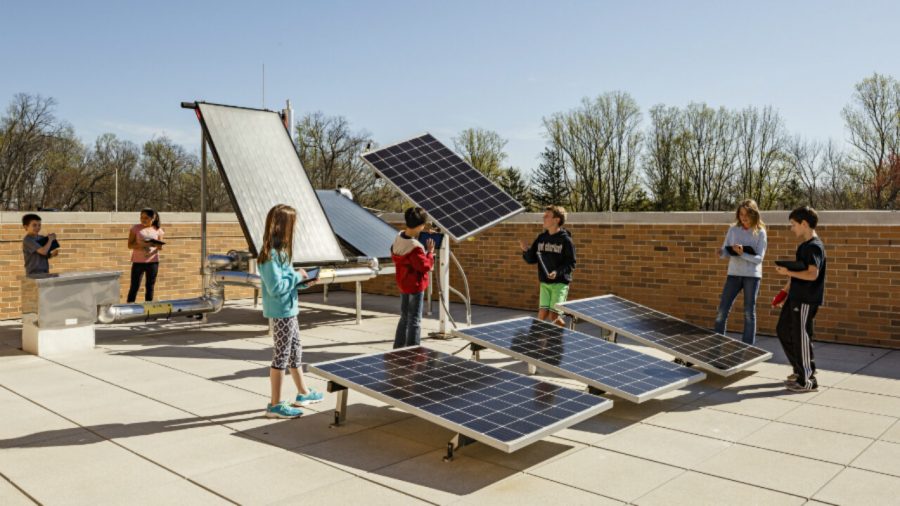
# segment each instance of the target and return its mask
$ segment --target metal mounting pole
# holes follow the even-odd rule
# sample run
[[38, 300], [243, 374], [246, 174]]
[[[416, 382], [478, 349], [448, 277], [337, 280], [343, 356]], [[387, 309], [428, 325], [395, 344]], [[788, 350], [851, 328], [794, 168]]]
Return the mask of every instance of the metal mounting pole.
[[439, 279], [440, 283], [439, 302], [439, 328], [438, 333], [443, 336], [447, 336], [447, 323], [449, 319], [450, 291], [450, 238], [448, 234], [445, 234], [441, 246], [439, 257]]
[[[205, 295], [209, 285], [210, 277], [207, 254], [207, 200], [206, 196], [207, 178], [207, 141], [203, 131], [201, 128], [201, 158], [200, 197], [201, 219], [201, 250], [200, 254], [201, 264], [200, 268], [201, 278], [201, 292]], [[206, 313], [203, 313], [200, 319], [200, 323], [208, 323], [208, 317]]]
[[357, 325], [361, 324], [362, 292], [361, 286], [361, 282], [357, 281], [355, 284], [356, 292], [356, 323]]

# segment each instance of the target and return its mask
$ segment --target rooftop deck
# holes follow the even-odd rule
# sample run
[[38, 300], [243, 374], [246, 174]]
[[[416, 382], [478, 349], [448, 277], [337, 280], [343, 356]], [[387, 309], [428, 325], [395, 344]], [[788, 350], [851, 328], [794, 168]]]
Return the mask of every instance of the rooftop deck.
[[[355, 392], [350, 392], [347, 424], [330, 430], [335, 399], [332, 393], [296, 420], [270, 420], [262, 417], [269, 391], [268, 372], [271, 350], [265, 319], [250, 301], [232, 301], [205, 326], [187, 322], [98, 328], [96, 350], [50, 360], [22, 353], [19, 348], [20, 324], [0, 321], [0, 504], [188, 503], [193, 504], [343, 503], [390, 504], [565, 504], [768, 504], [896, 504], [900, 490], [900, 351], [832, 344], [816, 345], [819, 393], [791, 394], [781, 384], [790, 371], [776, 339], [762, 337], [759, 345], [775, 353], [773, 360], [726, 379], [714, 377], [639, 405], [616, 399], [613, 409], [509, 455], [478, 443], [461, 449], [452, 463], [441, 461], [451, 432]], [[301, 297], [303, 362], [311, 363], [390, 349], [399, 301], [393, 297], [365, 296], [362, 325], [356, 325], [352, 293], [332, 292], [326, 305], [318, 294]], [[526, 315], [522, 312], [474, 306], [473, 320], [478, 323]], [[524, 373], [527, 366], [486, 350], [483, 361]], [[424, 346], [454, 353], [467, 343], [462, 340], [424, 340]], [[539, 372], [548, 381], [583, 389], [583, 385]], [[326, 382], [309, 375], [311, 385], [324, 392]], [[425, 318], [423, 332], [436, 329], [436, 319]], [[644, 352], [666, 358], [657, 351], [621, 341]], [[284, 396], [294, 395], [291, 381], [285, 381]], [[597, 329], [585, 324], [578, 329], [596, 335]]]

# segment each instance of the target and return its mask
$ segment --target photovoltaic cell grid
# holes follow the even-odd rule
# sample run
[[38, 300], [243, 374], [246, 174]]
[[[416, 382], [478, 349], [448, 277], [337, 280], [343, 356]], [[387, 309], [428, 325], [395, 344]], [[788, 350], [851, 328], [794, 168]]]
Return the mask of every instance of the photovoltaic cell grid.
[[512, 452], [542, 437], [586, 419], [612, 407], [612, 400], [578, 392], [486, 365], [422, 347], [411, 347], [387, 352], [311, 365], [311, 371], [348, 388], [356, 389], [397, 407], [501, 450]]
[[363, 159], [377, 172], [389, 181], [418, 206], [422, 207], [452, 238], [458, 241], [470, 236], [524, 210], [523, 206], [451, 150], [428, 133], [416, 138], [364, 154]]
[[399, 231], [355, 202], [344, 196], [335, 190], [316, 190], [319, 199], [330, 222], [339, 238], [360, 254], [371, 257], [383, 259], [391, 257], [390, 248]]
[[598, 297], [565, 302], [556, 306], [561, 311], [604, 328], [665, 351], [705, 369], [723, 376], [727, 376], [756, 363], [768, 360], [773, 354], [764, 350], [733, 339], [617, 296], [607, 295]]
[[294, 233], [293, 258], [295, 263], [308, 264], [345, 262], [344, 255], [279, 115], [275, 112], [204, 103], [198, 103], [199, 118], [207, 135], [214, 156], [252, 253], [258, 256], [263, 240], [266, 215], [275, 204], [291, 205], [297, 212], [297, 226]]
[[706, 375], [702, 372], [650, 356], [592, 336], [532, 318], [526, 317], [455, 330], [454, 334], [473, 342], [576, 380], [634, 402], [639, 403], [664, 393], [705, 379]]

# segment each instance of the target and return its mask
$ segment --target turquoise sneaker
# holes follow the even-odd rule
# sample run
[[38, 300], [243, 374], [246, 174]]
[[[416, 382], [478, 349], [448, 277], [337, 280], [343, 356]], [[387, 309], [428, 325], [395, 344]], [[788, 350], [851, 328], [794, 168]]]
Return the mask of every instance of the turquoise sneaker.
[[296, 408], [291, 406], [285, 401], [275, 405], [267, 404], [266, 415], [267, 418], [276, 418], [287, 419], [299, 417], [303, 414], [302, 410]]
[[296, 397], [295, 402], [291, 405], [296, 406], [307, 406], [311, 404], [317, 403], [322, 401], [324, 396], [321, 392], [316, 391], [310, 387], [309, 393], [305, 395], [299, 394]]

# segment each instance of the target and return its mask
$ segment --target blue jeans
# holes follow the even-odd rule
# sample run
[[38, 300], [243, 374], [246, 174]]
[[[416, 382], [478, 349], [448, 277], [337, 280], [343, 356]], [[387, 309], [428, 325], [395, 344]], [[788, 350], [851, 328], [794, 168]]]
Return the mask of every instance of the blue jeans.
[[416, 346], [420, 344], [421, 324], [424, 296], [424, 292], [408, 294], [401, 294], [401, 314], [395, 334], [394, 349], [410, 346]]
[[717, 333], [725, 334], [728, 316], [739, 291], [744, 290], [744, 325], [742, 338], [743, 342], [751, 345], [755, 343], [756, 329], [756, 302], [761, 278], [728, 275], [722, 292], [715, 323], [715, 329]]

